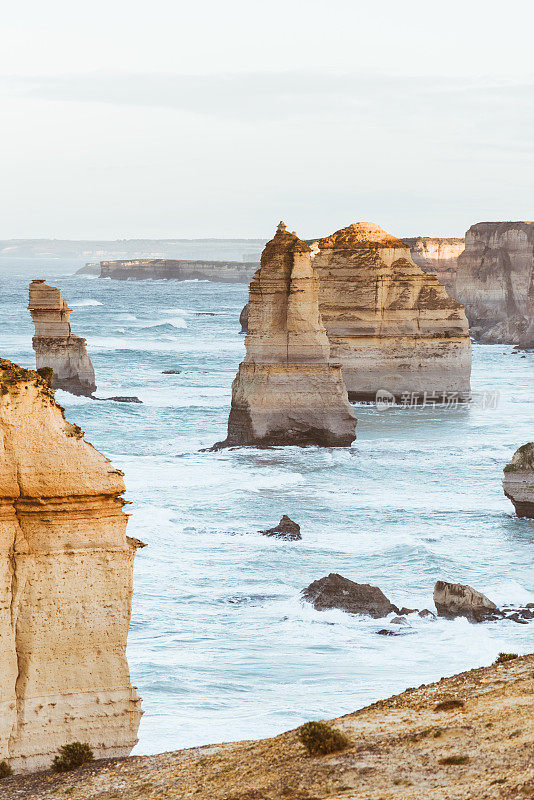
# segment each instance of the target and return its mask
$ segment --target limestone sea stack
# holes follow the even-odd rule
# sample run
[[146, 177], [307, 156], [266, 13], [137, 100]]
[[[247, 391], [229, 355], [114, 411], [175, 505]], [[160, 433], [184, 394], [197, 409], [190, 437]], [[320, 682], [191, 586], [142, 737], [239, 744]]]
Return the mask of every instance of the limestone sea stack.
[[450, 296], [434, 274], [426, 273], [411, 259], [409, 246], [372, 223], [355, 223], [317, 242], [318, 251], [312, 261], [320, 283], [319, 306], [330, 343], [332, 360], [342, 363], [344, 380], [351, 400], [374, 400], [378, 390], [386, 390], [398, 398], [404, 393], [416, 393], [422, 398], [425, 392], [439, 402], [451, 395], [461, 398], [470, 394], [471, 349], [468, 325], [463, 305]]
[[330, 347], [318, 306], [318, 279], [311, 265], [310, 247], [287, 229], [281, 222], [275, 235], [262, 252], [260, 269], [256, 272], [250, 285], [248, 331], [245, 343], [247, 354], [232, 385], [232, 398], [227, 440], [216, 446], [250, 445], [260, 446], [295, 445], [350, 446], [355, 437], [356, 418], [349, 403], [339, 363], [329, 363]]
[[122, 473], [84, 439], [82, 430], [67, 421], [48, 384], [37, 374], [0, 358], [0, 761], [6, 760], [16, 772], [48, 768], [61, 745], [77, 741], [89, 743], [97, 758], [127, 755], [135, 743], [141, 712], [139, 695], [131, 684], [125, 651], [131, 608], [134, 551], [141, 543], [126, 537]]
[[33, 347], [36, 353], [36, 364], [38, 369], [46, 367], [53, 369], [52, 385], [54, 389], [62, 389], [76, 395], [91, 396], [96, 389], [94, 369], [86, 348], [86, 339], [71, 334], [70, 317], [70, 310], [59, 289], [46, 284], [44, 280], [32, 280], [29, 289], [29, 309], [35, 325], [35, 334], [32, 340]]
[[484, 343], [508, 343], [534, 347], [534, 222], [482, 222], [472, 226], [466, 233], [466, 246], [464, 252], [459, 256], [456, 289], [456, 296], [464, 303], [474, 337]]
[[515, 453], [510, 463], [504, 467], [503, 487], [505, 494], [512, 502], [519, 517], [534, 518], [534, 442], [530, 442], [519, 448]]

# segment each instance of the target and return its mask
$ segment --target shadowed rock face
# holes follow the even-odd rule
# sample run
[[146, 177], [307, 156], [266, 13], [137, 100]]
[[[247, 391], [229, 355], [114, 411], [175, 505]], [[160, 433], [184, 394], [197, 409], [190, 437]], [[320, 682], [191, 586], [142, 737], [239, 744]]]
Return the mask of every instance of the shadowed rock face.
[[485, 343], [510, 343], [530, 347], [534, 346], [534, 222], [483, 222], [474, 225], [466, 232], [466, 248], [458, 260], [458, 266], [456, 295], [465, 305], [473, 336]]
[[316, 242], [318, 250], [313, 260], [320, 284], [319, 305], [330, 343], [332, 359], [341, 363], [350, 399], [373, 400], [378, 390], [383, 389], [398, 397], [404, 393], [433, 394], [440, 398], [445, 394], [469, 395], [470, 386], [471, 349], [467, 320], [462, 305], [449, 296], [435, 275], [425, 273], [413, 262], [407, 245], [371, 223], [356, 223]]
[[35, 334], [32, 340], [33, 347], [36, 353], [36, 364], [38, 369], [47, 367], [53, 370], [52, 385], [54, 389], [61, 389], [76, 395], [91, 396], [96, 389], [94, 369], [86, 349], [86, 340], [71, 334], [70, 317], [70, 310], [59, 289], [49, 286], [42, 280], [35, 280], [30, 283], [29, 294], [29, 309], [35, 325]]
[[49, 767], [60, 746], [77, 740], [89, 743], [97, 757], [127, 755], [135, 743], [141, 713], [139, 696], [131, 684], [126, 657], [126, 642], [131, 610], [133, 560], [138, 541], [126, 539], [122, 473], [83, 439], [83, 431], [66, 420], [47, 383], [35, 373], [0, 359], [0, 575], [0, 761], [6, 759], [17, 772]]
[[302, 592], [302, 597], [307, 601], [313, 604], [316, 610], [340, 609], [349, 613], [368, 615], [374, 618], [386, 617], [391, 612], [399, 613], [399, 609], [391, 603], [379, 588], [368, 584], [358, 584], [336, 573], [332, 573], [327, 576], [313, 582]]
[[419, 236], [412, 238], [403, 238], [402, 241], [409, 246], [412, 260], [421, 267], [423, 271], [435, 274], [438, 279], [445, 287], [449, 295], [456, 298], [456, 279], [458, 258], [465, 248], [465, 240], [460, 238], [448, 238]]
[[340, 365], [329, 361], [330, 347], [318, 308], [318, 279], [311, 265], [310, 248], [280, 222], [275, 236], [266, 246], [262, 254], [261, 265], [250, 284], [248, 332], [245, 342], [247, 354], [232, 385], [232, 404], [229, 418], [227, 439], [215, 446], [253, 445], [257, 446], [290, 445], [350, 446], [355, 437], [356, 421], [342, 378]]
[[515, 453], [510, 463], [504, 468], [503, 487], [505, 494], [512, 502], [519, 517], [534, 518], [534, 443], [530, 442], [519, 448]]

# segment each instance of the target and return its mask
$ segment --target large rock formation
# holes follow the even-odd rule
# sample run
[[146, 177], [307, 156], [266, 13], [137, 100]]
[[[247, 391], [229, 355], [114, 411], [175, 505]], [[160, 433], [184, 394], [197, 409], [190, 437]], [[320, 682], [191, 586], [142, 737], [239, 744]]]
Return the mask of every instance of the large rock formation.
[[122, 473], [86, 441], [80, 428], [67, 422], [46, 381], [36, 374], [0, 359], [0, 761], [5, 759], [17, 772], [48, 767], [61, 745], [75, 741], [88, 742], [97, 757], [127, 755], [134, 745], [141, 714], [139, 697], [130, 680], [125, 653], [131, 608], [133, 559], [137, 542], [126, 537]]
[[534, 346], [534, 222], [482, 222], [472, 226], [466, 233], [466, 246], [458, 261], [456, 295], [465, 305], [473, 336], [485, 343], [511, 343], [530, 347]]
[[423, 271], [435, 274], [451, 296], [456, 297], [456, 280], [458, 256], [465, 250], [465, 240], [461, 238], [422, 237], [405, 238], [401, 240], [409, 246], [412, 260], [421, 267]]
[[451, 583], [440, 580], [436, 582], [434, 589], [434, 601], [438, 615], [447, 618], [465, 617], [474, 622], [479, 622], [495, 618], [495, 612], [499, 613], [496, 605], [483, 594], [474, 589], [470, 586], [456, 583]]
[[349, 446], [354, 439], [356, 420], [348, 399], [339, 364], [329, 362], [330, 347], [318, 308], [318, 279], [311, 265], [310, 247], [294, 234], [288, 232], [281, 222], [275, 236], [266, 246], [262, 254], [261, 265], [250, 284], [248, 333], [245, 342], [247, 354], [232, 385], [232, 399], [227, 439], [218, 446], [247, 445], [300, 445]]
[[370, 223], [356, 223], [318, 241], [313, 265], [319, 277], [320, 292], [319, 297], [320, 311], [330, 342], [332, 359], [341, 363], [350, 399], [372, 400], [380, 388], [397, 396], [416, 393], [422, 401], [425, 392], [437, 403], [450, 396], [461, 397], [469, 395], [471, 352], [468, 324], [462, 305], [449, 296], [435, 275], [425, 273], [412, 261], [409, 248], [404, 242], [389, 235], [378, 226]]
[[47, 367], [53, 369], [53, 389], [59, 388], [74, 394], [90, 396], [96, 389], [94, 369], [86, 349], [86, 340], [71, 334], [70, 317], [70, 310], [59, 289], [47, 285], [44, 280], [32, 280], [29, 290], [29, 307], [35, 326], [35, 334], [32, 340], [33, 347], [36, 353], [37, 369]]
[[505, 494], [512, 502], [518, 516], [530, 518], [534, 518], [534, 442], [530, 442], [519, 448], [515, 453], [511, 461], [504, 469], [503, 486]]
[[349, 613], [367, 615], [377, 618], [386, 617], [390, 612], [400, 613], [398, 608], [394, 606], [378, 587], [367, 584], [358, 584], [336, 573], [332, 573], [327, 576], [313, 582], [301, 592], [303, 599], [313, 604], [314, 608], [319, 611], [334, 609], [340, 609]]

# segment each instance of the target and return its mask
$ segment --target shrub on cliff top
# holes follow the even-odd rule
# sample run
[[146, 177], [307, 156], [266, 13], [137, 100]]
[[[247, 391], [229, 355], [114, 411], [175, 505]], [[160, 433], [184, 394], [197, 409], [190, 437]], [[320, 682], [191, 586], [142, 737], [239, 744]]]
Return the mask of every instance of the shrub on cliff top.
[[54, 758], [52, 769], [57, 772], [66, 772], [77, 768], [94, 760], [94, 754], [89, 744], [76, 741], [62, 746], [60, 749], [60, 754]]
[[514, 653], [507, 653], [501, 652], [498, 656], [494, 663], [495, 665], [505, 663], [518, 658], [518, 654]]
[[8, 777], [13, 774], [12, 773], [12, 769], [10, 765], [5, 760], [1, 760], [3, 761], [0, 761], [0, 779], [2, 779]]
[[302, 743], [311, 755], [322, 755], [342, 750], [346, 748], [349, 744], [349, 740], [340, 730], [320, 721], [312, 721], [304, 724], [298, 728], [298, 735]]

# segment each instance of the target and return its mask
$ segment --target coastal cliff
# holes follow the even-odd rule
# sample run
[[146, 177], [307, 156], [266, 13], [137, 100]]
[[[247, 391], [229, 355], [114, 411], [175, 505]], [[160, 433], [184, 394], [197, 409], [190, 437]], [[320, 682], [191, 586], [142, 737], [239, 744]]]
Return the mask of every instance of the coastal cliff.
[[311, 265], [310, 247], [287, 229], [281, 222], [275, 236], [266, 246], [261, 257], [261, 266], [250, 283], [249, 300], [248, 332], [245, 342], [247, 354], [232, 385], [232, 402], [228, 425], [228, 437], [220, 446], [245, 445], [300, 445], [349, 446], [354, 439], [356, 422], [342, 378], [340, 365], [329, 361], [330, 347], [318, 306], [318, 279]]
[[456, 295], [465, 305], [473, 336], [484, 343], [510, 343], [530, 347], [534, 346], [534, 222], [484, 222], [473, 225], [467, 232], [465, 251], [459, 256]]
[[534, 518], [534, 442], [530, 442], [519, 448], [514, 454], [510, 463], [504, 468], [503, 487], [505, 494], [512, 502], [519, 517]]
[[54, 389], [62, 389], [76, 395], [91, 396], [96, 389], [94, 369], [86, 348], [86, 340], [71, 333], [70, 318], [70, 310], [59, 289], [47, 285], [44, 280], [32, 280], [29, 289], [29, 308], [35, 327], [35, 334], [32, 340], [33, 347], [36, 353], [36, 363], [37, 369], [49, 367], [53, 370], [52, 385]]
[[63, 409], [57, 405], [47, 381], [34, 372], [0, 358], [0, 761], [6, 760], [16, 772], [48, 768], [61, 745], [76, 741], [88, 742], [97, 757], [127, 755], [135, 743], [141, 713], [139, 696], [131, 684], [125, 652], [131, 609], [133, 560], [137, 542], [126, 538], [122, 473], [84, 439], [82, 430], [65, 420]]
[[5, 800], [51, 800], [68, 795], [71, 800], [105, 800], [118, 797], [151, 799], [193, 797], [197, 800], [373, 800], [464, 800], [479, 798], [502, 800], [533, 797], [532, 743], [534, 736], [534, 655], [510, 658], [403, 692], [331, 721], [345, 737], [344, 747], [330, 754], [310, 756], [301, 742], [297, 729], [269, 739], [226, 743], [91, 765], [68, 775], [43, 774], [32, 779], [17, 777], [2, 782]]
[[257, 262], [184, 260], [156, 259], [134, 259], [136, 260], [100, 261], [100, 278], [111, 278], [117, 280], [207, 280], [215, 282], [238, 283], [248, 283], [259, 266]]
[[456, 279], [458, 258], [465, 248], [465, 240], [461, 238], [445, 238], [420, 236], [412, 238], [403, 238], [402, 241], [409, 246], [412, 260], [426, 272], [435, 274], [439, 281], [443, 284], [450, 295], [456, 298]]
[[398, 398], [403, 394], [417, 394], [422, 400], [425, 392], [439, 403], [451, 395], [462, 398], [470, 393], [471, 350], [468, 325], [463, 306], [449, 295], [435, 275], [426, 273], [412, 261], [409, 247], [402, 241], [388, 234], [377, 225], [369, 223], [355, 223], [317, 242], [313, 266], [319, 278], [319, 306], [331, 347], [331, 358], [341, 364], [350, 400], [374, 400], [377, 390], [386, 390]]

